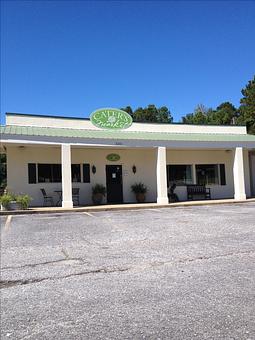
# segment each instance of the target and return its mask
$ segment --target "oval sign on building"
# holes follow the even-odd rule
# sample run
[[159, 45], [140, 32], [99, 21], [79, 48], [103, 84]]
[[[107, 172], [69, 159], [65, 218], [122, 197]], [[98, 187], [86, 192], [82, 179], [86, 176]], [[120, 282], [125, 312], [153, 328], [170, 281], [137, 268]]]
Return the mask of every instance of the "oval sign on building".
[[95, 111], [90, 115], [90, 119], [93, 124], [94, 125], [100, 128], [107, 129], [125, 129], [131, 126], [132, 122], [132, 117], [126, 112], [118, 109], [112, 108], [102, 108], [104, 109], [99, 109]]
[[108, 154], [106, 157], [108, 161], [116, 161], [120, 160], [120, 156], [117, 154], [111, 153], [113, 154]]

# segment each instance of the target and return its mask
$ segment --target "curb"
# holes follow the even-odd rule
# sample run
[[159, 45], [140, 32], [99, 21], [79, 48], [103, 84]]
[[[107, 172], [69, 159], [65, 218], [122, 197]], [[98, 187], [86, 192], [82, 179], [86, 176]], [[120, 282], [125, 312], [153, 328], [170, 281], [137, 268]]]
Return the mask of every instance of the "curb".
[[203, 201], [199, 201], [171, 203], [163, 205], [157, 204], [148, 204], [138, 205], [132, 206], [127, 204], [119, 206], [106, 206], [108, 205], [94, 207], [96, 206], [77, 208], [67, 209], [63, 208], [49, 209], [45, 209], [35, 208], [36, 210], [32, 208], [25, 210], [20, 210], [0, 211], [0, 216], [15, 215], [20, 215], [43, 214], [69, 213], [89, 212], [112, 211], [138, 210], [147, 209], [154, 209], [165, 208], [180, 207], [203, 206], [217, 205], [236, 204], [241, 204], [253, 202], [255, 203], [255, 199], [240, 200], [236, 200], [232, 199], [233, 200], [225, 200]]

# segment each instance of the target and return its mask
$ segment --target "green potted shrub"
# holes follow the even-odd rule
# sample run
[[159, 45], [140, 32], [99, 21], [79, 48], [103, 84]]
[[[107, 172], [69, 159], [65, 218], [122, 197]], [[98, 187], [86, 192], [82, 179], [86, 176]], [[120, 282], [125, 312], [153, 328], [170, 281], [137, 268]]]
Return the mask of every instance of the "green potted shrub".
[[1, 206], [1, 210], [15, 210], [28, 209], [29, 204], [31, 200], [31, 197], [28, 195], [16, 195], [6, 192], [8, 193], [6, 193], [0, 197]]
[[28, 195], [27, 194], [23, 195], [18, 195], [16, 198], [17, 203], [20, 204], [21, 208], [25, 210], [28, 209], [29, 205], [30, 202], [32, 198]]
[[131, 191], [135, 194], [137, 202], [140, 203], [146, 202], [145, 201], [147, 191], [147, 187], [141, 182], [138, 183], [136, 183], [131, 186]]
[[92, 187], [92, 200], [94, 204], [101, 204], [105, 195], [106, 195], [106, 187], [104, 185], [100, 184], [97, 184]]
[[13, 203], [13, 195], [12, 195], [9, 193], [5, 193], [0, 197], [1, 209], [2, 210], [9, 210], [9, 208], [12, 201]]

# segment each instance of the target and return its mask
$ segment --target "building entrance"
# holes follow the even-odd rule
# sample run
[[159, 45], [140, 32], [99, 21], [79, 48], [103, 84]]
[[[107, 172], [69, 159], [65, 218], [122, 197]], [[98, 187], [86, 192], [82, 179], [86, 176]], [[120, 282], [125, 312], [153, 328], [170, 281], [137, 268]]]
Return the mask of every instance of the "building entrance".
[[122, 166], [120, 165], [106, 165], [106, 177], [107, 197], [107, 203], [123, 203], [123, 193], [122, 172]]

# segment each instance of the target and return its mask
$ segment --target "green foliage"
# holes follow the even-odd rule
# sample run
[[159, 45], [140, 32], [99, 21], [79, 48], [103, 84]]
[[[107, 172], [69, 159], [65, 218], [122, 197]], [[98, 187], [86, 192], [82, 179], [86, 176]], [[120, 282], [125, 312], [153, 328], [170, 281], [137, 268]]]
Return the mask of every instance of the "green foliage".
[[8, 208], [8, 206], [10, 203], [10, 202], [14, 200], [13, 198], [15, 197], [11, 194], [7, 193], [3, 195], [0, 198], [0, 202], [3, 207]]
[[235, 106], [229, 102], [224, 102], [218, 106], [215, 110], [206, 108], [201, 104], [197, 106], [193, 113], [190, 113], [183, 117], [182, 118], [182, 122], [186, 124], [205, 124], [226, 125], [230, 125], [234, 124], [247, 126], [248, 133], [255, 134], [255, 75], [252, 80], [248, 82], [246, 86], [241, 92], [243, 96], [240, 101], [241, 104], [238, 110]]
[[17, 203], [19, 203], [21, 205], [22, 209], [28, 209], [29, 205], [30, 202], [32, 198], [28, 195], [27, 194], [25, 195], [18, 195], [16, 198]]
[[92, 189], [92, 193], [93, 195], [98, 194], [102, 194], [104, 197], [106, 193], [106, 187], [104, 185], [100, 184], [97, 184], [93, 186]]
[[162, 123], [171, 123], [173, 120], [171, 113], [167, 107], [163, 106], [158, 108], [153, 104], [151, 104], [144, 108], [140, 107], [138, 107], [134, 112], [130, 106], [125, 107], [127, 108], [122, 108], [122, 110], [127, 112], [128, 113], [132, 116], [134, 122], [141, 122]]
[[240, 101], [241, 104], [239, 108], [239, 114], [240, 114], [237, 121], [239, 124], [245, 124], [247, 127], [249, 133], [255, 134], [255, 75], [252, 80], [248, 82], [246, 86], [241, 92], [243, 96]]
[[10, 193], [6, 193], [0, 197], [0, 203], [1, 203], [3, 207], [8, 208], [8, 205], [13, 201], [15, 201], [21, 205], [22, 209], [28, 209], [29, 204], [32, 199], [29, 195], [25, 194], [26, 195], [17, 195]]
[[229, 102], [224, 102], [217, 107], [216, 110], [212, 110], [212, 111], [208, 113], [208, 122], [212, 124], [221, 125], [230, 125], [235, 123], [237, 116], [237, 110], [234, 106], [234, 105]]
[[131, 107], [132, 106], [128, 106], [124, 108], [122, 108], [120, 109], [126, 112], [132, 117], [133, 117], [133, 111]]
[[145, 194], [147, 191], [147, 187], [141, 182], [137, 183], [136, 183], [132, 185], [131, 186], [131, 191], [136, 194], [140, 194], [138, 193]]
[[205, 106], [201, 104], [196, 107], [194, 111], [194, 113], [187, 114], [186, 116], [182, 118], [183, 123], [188, 124], [205, 124], [224, 125], [228, 125], [233, 124], [237, 116], [237, 111], [235, 107], [230, 103], [229, 102], [225, 102], [220, 105], [214, 110], [210, 108], [206, 108]]

